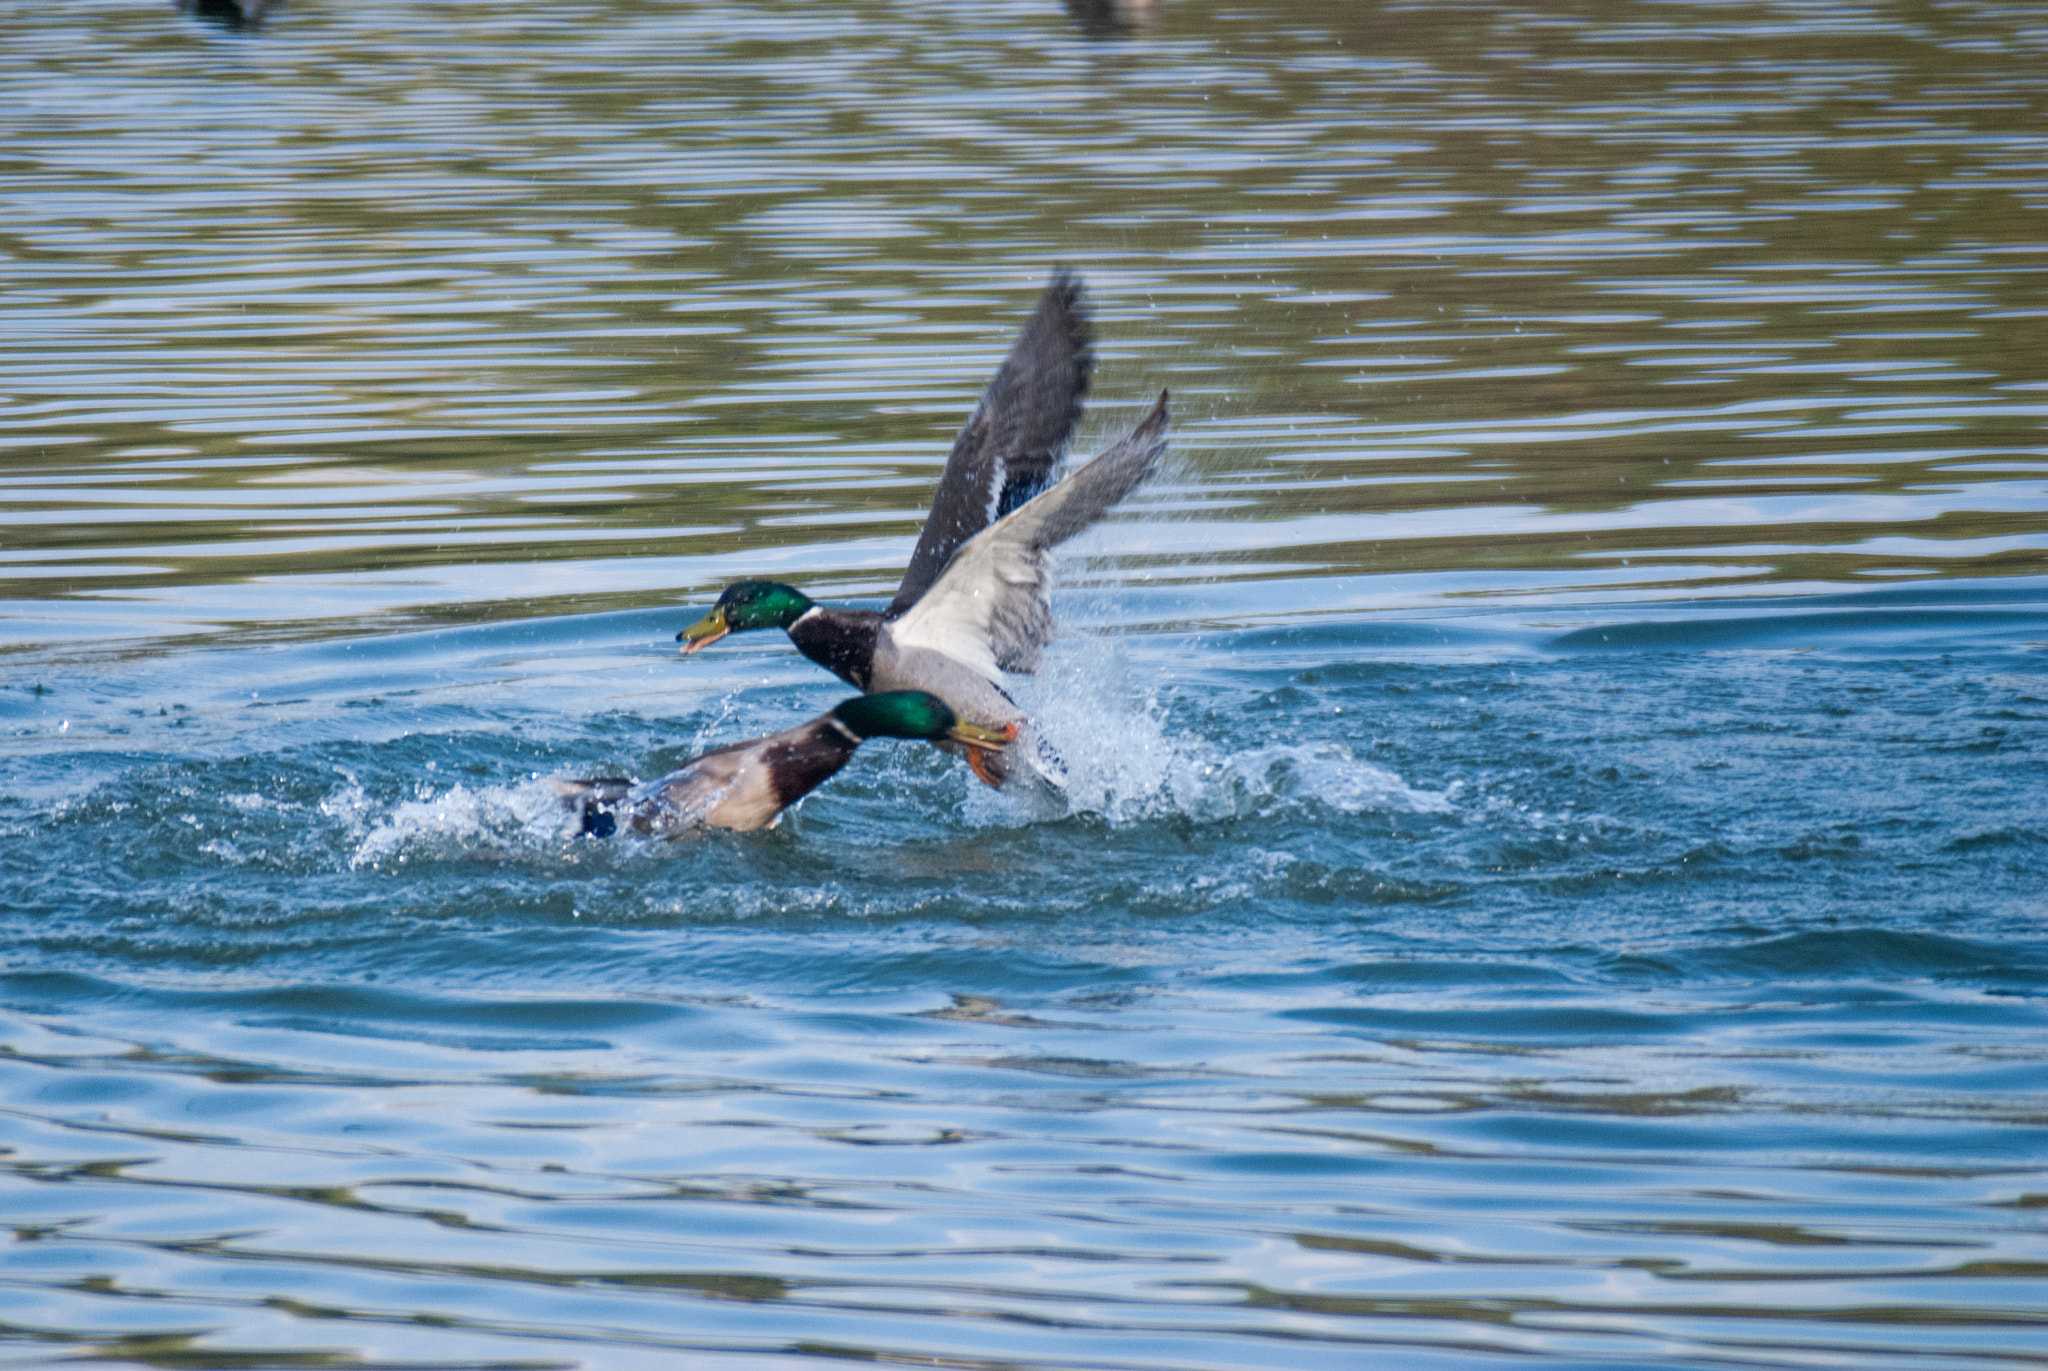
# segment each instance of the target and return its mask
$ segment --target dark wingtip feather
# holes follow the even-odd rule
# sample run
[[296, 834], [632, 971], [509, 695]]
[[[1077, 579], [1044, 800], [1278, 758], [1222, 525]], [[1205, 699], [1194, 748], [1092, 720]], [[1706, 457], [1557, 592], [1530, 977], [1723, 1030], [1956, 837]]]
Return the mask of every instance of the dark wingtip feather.
[[1054, 500], [1032, 534], [1033, 545], [1050, 549], [1081, 531], [1143, 483], [1156, 468], [1167, 448], [1165, 433], [1169, 420], [1168, 397], [1164, 390], [1155, 405], [1129, 433], [1069, 474], [1065, 480], [1042, 498]]
[[1149, 438], [1164, 430], [1169, 421], [1169, 409], [1170, 391], [1166, 388], [1162, 388], [1154, 407], [1133, 432], [1139, 436]]
[[994, 498], [993, 518], [1003, 518], [1048, 488], [1059, 459], [1082, 416], [1094, 366], [1092, 323], [1083, 279], [1063, 264], [1057, 266], [1005, 367], [1008, 413], [991, 417], [1009, 425], [1020, 419], [1032, 428], [1029, 434], [1012, 426], [1008, 435], [1017, 445], [1007, 454], [1002, 483]]
[[1041, 311], [1050, 303], [1058, 306], [1053, 321], [1065, 337], [1074, 373], [1070, 378], [1071, 400], [1066, 427], [1068, 434], [1081, 417], [1084, 400], [1090, 388], [1094, 363], [1092, 316], [1083, 279], [1066, 264], [1059, 264], [1042, 300]]
[[1074, 411], [1078, 418], [1081, 399], [1087, 392], [1092, 375], [1094, 334], [1091, 309], [1083, 277], [1065, 264], [1058, 264], [1034, 311], [1034, 321], [1042, 320], [1051, 327], [1050, 331], [1065, 343], [1076, 375], [1071, 380], [1075, 388]]
[[899, 617], [924, 594], [957, 548], [997, 518], [1003, 517], [1042, 493], [1082, 413], [1093, 370], [1092, 328], [1083, 281], [1070, 267], [1058, 265], [1018, 338], [956, 442], [933, 498], [932, 511], [887, 614]]

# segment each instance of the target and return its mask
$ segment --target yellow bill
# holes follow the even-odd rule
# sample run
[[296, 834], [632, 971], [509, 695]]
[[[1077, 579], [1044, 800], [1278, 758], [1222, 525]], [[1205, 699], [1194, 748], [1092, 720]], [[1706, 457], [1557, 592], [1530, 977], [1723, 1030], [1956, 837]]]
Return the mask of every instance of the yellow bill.
[[683, 655], [690, 655], [720, 640], [731, 632], [722, 609], [714, 609], [702, 619], [677, 635], [683, 645], [680, 650]]
[[991, 729], [964, 722], [955, 723], [947, 734], [951, 739], [974, 748], [989, 749], [999, 749], [1014, 741], [1020, 730], [1019, 725], [1015, 723], [1006, 724], [1002, 729]]

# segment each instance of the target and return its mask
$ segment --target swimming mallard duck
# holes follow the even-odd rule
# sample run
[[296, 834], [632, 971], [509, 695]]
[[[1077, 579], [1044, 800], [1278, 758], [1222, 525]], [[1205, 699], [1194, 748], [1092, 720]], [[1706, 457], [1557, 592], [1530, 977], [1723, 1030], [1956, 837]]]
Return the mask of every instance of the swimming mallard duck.
[[853, 697], [805, 724], [761, 738], [728, 745], [700, 755], [658, 780], [637, 784], [622, 777], [556, 781], [554, 786], [566, 806], [580, 815], [582, 833], [609, 837], [621, 822], [640, 834], [671, 839], [698, 825], [750, 831], [774, 825], [782, 811], [834, 775], [868, 738], [881, 736], [954, 742], [973, 751], [998, 752], [1017, 735], [1017, 728], [993, 730], [960, 721], [942, 700], [922, 691], [904, 690]]
[[[1152, 473], [1165, 449], [1167, 393], [1131, 433], [1048, 489], [1041, 484], [1052, 457], [1033, 467], [1044, 446], [1019, 435], [1050, 432], [1043, 393], [1022, 417], [1015, 397], [1034, 388], [1020, 379], [1048, 375], [1047, 353], [1083, 362], [1067, 369], [1069, 398], [1076, 407], [1086, 382], [1085, 333], [1078, 312], [1078, 283], [1064, 273], [1056, 279], [954, 447], [908, 570], [890, 606], [881, 612], [823, 606], [786, 584], [752, 579], [729, 586], [708, 615], [677, 635], [687, 656], [737, 631], [782, 627], [802, 653], [864, 692], [922, 689], [940, 697], [963, 719], [986, 729], [1028, 728], [1026, 717], [1001, 687], [1003, 671], [1031, 672], [1054, 627], [1047, 593], [1050, 550], [1088, 527]], [[1003, 755], [967, 749], [967, 760], [984, 783], [1000, 787], [1010, 774]], [[1057, 785], [1061, 779], [1057, 758], [1033, 738], [1021, 751], [1042, 778]], [[1065, 353], [1048, 339], [1066, 338]]]

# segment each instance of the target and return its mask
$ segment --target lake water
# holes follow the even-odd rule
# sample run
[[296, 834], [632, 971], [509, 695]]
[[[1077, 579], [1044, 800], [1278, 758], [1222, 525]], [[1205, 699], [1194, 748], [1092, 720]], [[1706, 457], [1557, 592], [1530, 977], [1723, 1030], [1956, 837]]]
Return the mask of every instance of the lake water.
[[[0, 1366], [374, 1369], [904, 1366], [1122, 1371], [1228, 1368], [2022, 1368], [2048, 1363], [2048, 297], [2048, 30], [2036, 7], [1988, 0], [1596, 4], [1024, 3], [289, 4], [241, 27], [145, 1], [69, 0], [0, 17], [0, 1211]], [[1022, 813], [927, 747], [878, 742], [774, 831], [652, 846], [571, 836], [546, 777], [663, 770], [696, 751], [815, 715], [845, 691], [766, 633], [681, 661], [672, 638], [732, 578], [767, 574], [854, 601], [890, 592], [953, 434], [1058, 261], [1089, 281], [1099, 359], [1080, 449], [1093, 452], [1171, 386], [1177, 415], [1167, 472], [1062, 564], [1063, 640], [1022, 692], [1075, 770], [1072, 814]]]

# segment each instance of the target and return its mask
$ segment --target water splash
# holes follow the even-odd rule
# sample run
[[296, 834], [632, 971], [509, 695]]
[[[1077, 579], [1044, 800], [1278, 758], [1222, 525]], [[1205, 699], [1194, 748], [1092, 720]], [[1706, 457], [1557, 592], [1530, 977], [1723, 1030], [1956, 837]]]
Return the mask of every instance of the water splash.
[[[1373, 810], [1436, 814], [1455, 812], [1451, 792], [1418, 791], [1395, 773], [1355, 757], [1348, 745], [1336, 741], [1272, 743], [1240, 752], [1174, 725], [1157, 685], [1135, 681], [1127, 653], [1114, 640], [1086, 637], [1067, 640], [1049, 656], [1042, 674], [1016, 691], [1068, 765], [1068, 807], [1072, 812], [1100, 816], [1120, 825], [1178, 815], [1206, 822], [1274, 812], [1289, 806], [1315, 804], [1352, 814]], [[967, 810], [976, 822], [1016, 822], [1020, 809], [993, 796], [974, 796]]]
[[556, 845], [576, 832], [575, 820], [546, 780], [532, 779], [512, 785], [471, 787], [459, 782], [444, 792], [398, 803], [380, 820], [367, 828], [348, 862], [352, 869], [378, 869], [411, 861], [469, 854], [481, 849], [528, 849]]

